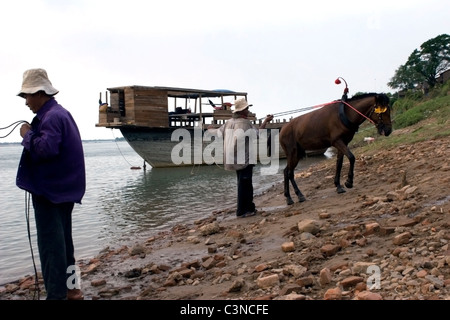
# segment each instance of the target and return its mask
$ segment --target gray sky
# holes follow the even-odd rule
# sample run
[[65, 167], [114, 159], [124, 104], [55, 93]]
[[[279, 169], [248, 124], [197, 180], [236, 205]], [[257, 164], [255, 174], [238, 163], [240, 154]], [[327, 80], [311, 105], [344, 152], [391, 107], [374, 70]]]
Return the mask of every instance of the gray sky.
[[[188, 0], [143, 1], [89, 0], [14, 0], [3, 4], [0, 13], [0, 67], [0, 85], [3, 91], [1, 128], [19, 120], [31, 121], [34, 115], [17, 94], [21, 86], [23, 72], [30, 68], [45, 68], [53, 85], [60, 91], [55, 99], [71, 112], [78, 124], [83, 139], [108, 139], [121, 136], [120, 131], [94, 127], [98, 120], [98, 97], [109, 87], [132, 85], [181, 87], [199, 89], [225, 89], [248, 92], [248, 97], [258, 118], [269, 114], [321, 104], [341, 97], [345, 84], [336, 85], [333, 80], [342, 76], [349, 84], [350, 96], [357, 92], [393, 92], [386, 84], [394, 74], [396, 69], [407, 61], [408, 56], [425, 41], [450, 31], [450, 4], [448, 0], [380, 0], [376, 1], [346, 0], [337, 1], [325, 0], [305, 1]], [[21, 141], [18, 128], [11, 135], [0, 142]], [[0, 130], [0, 136], [7, 134], [10, 130]]]

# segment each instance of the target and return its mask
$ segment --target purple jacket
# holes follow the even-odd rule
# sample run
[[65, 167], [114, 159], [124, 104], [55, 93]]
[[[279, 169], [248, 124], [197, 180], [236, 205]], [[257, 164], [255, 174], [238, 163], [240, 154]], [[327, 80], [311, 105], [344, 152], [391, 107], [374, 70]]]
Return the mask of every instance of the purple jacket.
[[43, 196], [54, 203], [74, 202], [81, 203], [86, 187], [84, 152], [80, 135], [78, 128], [71, 114], [52, 98], [37, 112], [31, 124], [32, 128], [24, 137], [22, 143], [24, 148], [19, 165], [16, 180], [16, 185], [32, 194]]

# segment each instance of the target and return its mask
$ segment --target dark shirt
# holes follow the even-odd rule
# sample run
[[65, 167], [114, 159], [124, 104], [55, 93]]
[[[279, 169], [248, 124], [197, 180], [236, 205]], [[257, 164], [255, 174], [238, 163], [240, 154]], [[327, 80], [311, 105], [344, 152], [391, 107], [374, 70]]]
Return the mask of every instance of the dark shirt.
[[86, 186], [84, 152], [79, 130], [71, 114], [59, 104], [53, 97], [41, 107], [31, 123], [32, 127], [23, 138], [22, 144], [24, 148], [19, 165], [16, 180], [16, 185], [32, 194], [43, 196], [54, 203], [74, 202], [80, 204], [84, 195]]

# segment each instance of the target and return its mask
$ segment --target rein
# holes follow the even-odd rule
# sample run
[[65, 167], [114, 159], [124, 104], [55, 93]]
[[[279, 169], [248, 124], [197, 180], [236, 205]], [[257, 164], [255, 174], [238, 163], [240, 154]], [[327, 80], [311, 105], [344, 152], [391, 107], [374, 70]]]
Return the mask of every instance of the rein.
[[[366, 119], [374, 125], [378, 125], [374, 121], [351, 105], [345, 101], [347, 99], [343, 98], [343, 99], [331, 101], [331, 102], [321, 104], [309, 107], [288, 111], [278, 113], [274, 113], [273, 116], [276, 117], [309, 110], [322, 107], [340, 102], [339, 113], [340, 118], [343, 123], [347, 127], [352, 130], [358, 131], [358, 126], [351, 123], [345, 115], [343, 108], [344, 104], [353, 110]], [[343, 97], [346, 97], [345, 93]], [[383, 113], [382, 111], [377, 113]], [[263, 120], [263, 118], [257, 120]], [[376, 108], [378, 106], [375, 106], [375, 110]]]
[[345, 104], [346, 105], [352, 109], [366, 119], [376, 126], [376, 123], [371, 119], [359, 111], [348, 103], [343, 100], [340, 100], [341, 104]]
[[[359, 128], [359, 125], [354, 124], [350, 122], [344, 111], [344, 104], [352, 109], [375, 126], [376, 126], [377, 128], [378, 124], [374, 122], [371, 118], [362, 113], [347, 102], [346, 103], [348, 90], [347, 82], [342, 78], [340, 77], [335, 80], [335, 84], [341, 84], [340, 78], [345, 82], [345, 87], [342, 98], [340, 101], [339, 110], [338, 108], [339, 117], [342, 123], [349, 129], [357, 132]], [[387, 111], [387, 106], [381, 106], [376, 103], [375, 104], [369, 115], [370, 117], [374, 111], [377, 115], [378, 114], [380, 122], [382, 123], [382, 114]]]

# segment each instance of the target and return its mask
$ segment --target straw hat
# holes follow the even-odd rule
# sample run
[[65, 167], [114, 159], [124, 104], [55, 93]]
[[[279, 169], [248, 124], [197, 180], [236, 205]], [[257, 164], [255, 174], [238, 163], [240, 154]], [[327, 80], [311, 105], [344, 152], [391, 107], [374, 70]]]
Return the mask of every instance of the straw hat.
[[16, 95], [24, 97], [24, 94], [33, 94], [39, 91], [44, 91], [48, 95], [52, 96], [57, 94], [59, 91], [52, 86], [52, 84], [48, 78], [46, 71], [43, 69], [37, 68], [39, 69], [30, 69], [25, 71], [23, 75], [23, 79], [21, 91]]
[[242, 111], [246, 109], [251, 106], [253, 105], [249, 104], [245, 98], [240, 98], [242, 99], [235, 100], [234, 105], [235, 107], [233, 111], [232, 111], [233, 113]]

